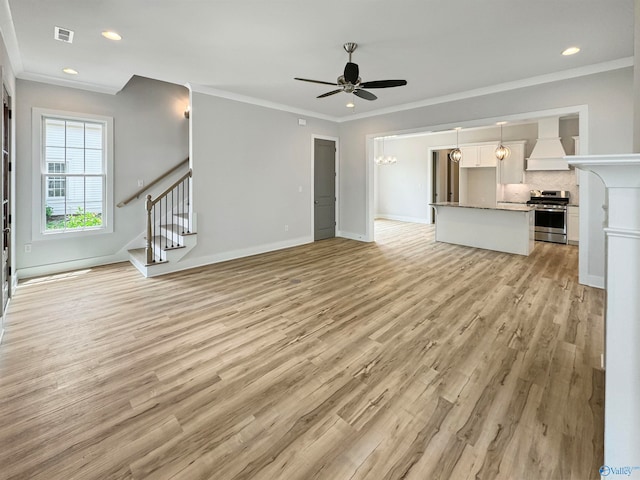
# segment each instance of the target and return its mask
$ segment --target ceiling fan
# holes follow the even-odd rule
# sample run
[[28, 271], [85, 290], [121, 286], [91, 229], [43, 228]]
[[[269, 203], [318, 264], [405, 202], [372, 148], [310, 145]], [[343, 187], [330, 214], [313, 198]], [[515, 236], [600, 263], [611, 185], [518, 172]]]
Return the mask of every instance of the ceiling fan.
[[300, 78], [296, 77], [295, 80], [321, 84], [338, 86], [339, 88], [318, 96], [317, 98], [324, 98], [341, 92], [352, 93], [361, 98], [372, 101], [377, 99], [377, 96], [363, 89], [387, 88], [392, 87], [403, 86], [407, 84], [407, 80], [381, 80], [366, 82], [362, 82], [359, 73], [359, 68], [357, 64], [352, 62], [352, 54], [356, 49], [358, 44], [352, 43], [346, 43], [342, 46], [349, 55], [349, 60], [345, 66], [343, 75], [339, 76], [336, 83]]

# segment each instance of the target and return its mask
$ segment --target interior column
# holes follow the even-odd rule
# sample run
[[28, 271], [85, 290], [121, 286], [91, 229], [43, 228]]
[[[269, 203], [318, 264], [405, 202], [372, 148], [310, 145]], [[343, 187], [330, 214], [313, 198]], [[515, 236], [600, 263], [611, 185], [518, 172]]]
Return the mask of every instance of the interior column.
[[[593, 172], [602, 179], [607, 189], [608, 219], [605, 229], [606, 243], [606, 274], [605, 355], [605, 426], [604, 455], [605, 465], [611, 468], [640, 466], [640, 154], [635, 154], [621, 155], [596, 155], [568, 157], [569, 164], [581, 169]], [[640, 470], [633, 470], [632, 478], [640, 477]]]

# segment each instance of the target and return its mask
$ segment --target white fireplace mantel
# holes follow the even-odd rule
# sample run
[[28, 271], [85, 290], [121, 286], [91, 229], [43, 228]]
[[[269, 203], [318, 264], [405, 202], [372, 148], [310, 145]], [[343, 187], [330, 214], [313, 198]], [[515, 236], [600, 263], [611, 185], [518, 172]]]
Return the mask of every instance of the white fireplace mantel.
[[[595, 155], [566, 157], [571, 166], [594, 173], [603, 180], [607, 193], [608, 217], [604, 230], [606, 237], [606, 261], [605, 286], [607, 299], [605, 317], [605, 465], [611, 467], [640, 466], [640, 154], [624, 154], [620, 155]], [[640, 470], [634, 470], [631, 478], [640, 478]]]

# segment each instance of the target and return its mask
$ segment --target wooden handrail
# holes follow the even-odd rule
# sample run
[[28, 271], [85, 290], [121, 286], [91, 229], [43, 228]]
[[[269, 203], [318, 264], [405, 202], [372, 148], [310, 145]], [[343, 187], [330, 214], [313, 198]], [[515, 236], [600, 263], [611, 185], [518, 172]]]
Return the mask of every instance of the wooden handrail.
[[159, 194], [155, 200], [151, 200], [150, 194], [147, 198], [149, 199], [150, 203], [146, 210], [148, 210], [153, 206], [158, 203], [161, 199], [169, 194], [173, 190], [181, 183], [186, 179], [192, 176], [192, 171], [191, 169], [186, 173], [164, 191], [160, 194]]
[[164, 173], [154, 180], [148, 184], [126, 199], [117, 204], [117, 207], [121, 207], [125, 206], [129, 203], [135, 199], [139, 198], [143, 193], [181, 167], [185, 164], [189, 162], [188, 156], [187, 158]]

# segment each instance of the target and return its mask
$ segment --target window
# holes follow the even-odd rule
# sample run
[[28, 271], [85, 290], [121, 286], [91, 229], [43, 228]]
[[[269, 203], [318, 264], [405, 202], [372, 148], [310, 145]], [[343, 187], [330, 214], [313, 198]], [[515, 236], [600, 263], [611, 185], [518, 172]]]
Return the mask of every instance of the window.
[[[65, 177], [53, 176], [49, 176], [47, 186], [47, 198], [65, 197], [65, 191], [66, 181]], [[47, 162], [47, 173], [65, 173], [65, 162]]]
[[39, 205], [40, 214], [33, 221], [39, 225], [34, 229], [42, 238], [52, 234], [79, 234], [112, 232], [111, 218], [113, 198], [111, 185], [112, 159], [112, 119], [94, 116], [34, 109], [34, 150], [37, 146], [38, 158], [39, 185], [35, 192], [34, 204]]

